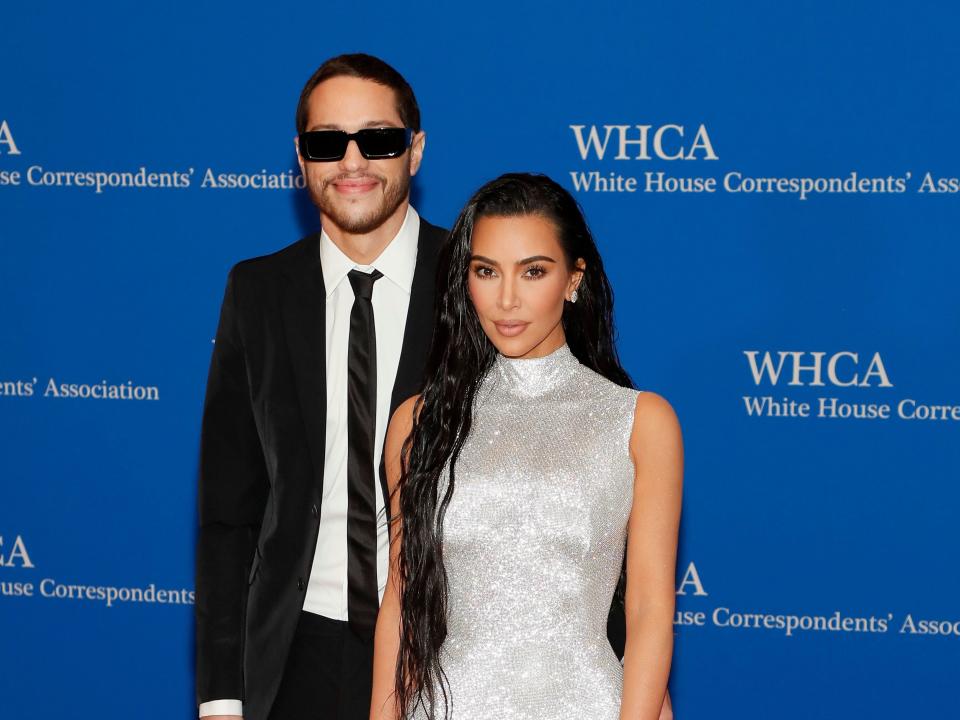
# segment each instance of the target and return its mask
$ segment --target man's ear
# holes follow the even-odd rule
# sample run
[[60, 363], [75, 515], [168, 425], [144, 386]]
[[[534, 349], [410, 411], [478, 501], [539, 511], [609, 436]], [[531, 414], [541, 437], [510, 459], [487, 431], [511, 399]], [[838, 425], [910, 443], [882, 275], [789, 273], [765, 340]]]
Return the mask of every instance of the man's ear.
[[306, 176], [304, 161], [300, 152], [299, 143], [299, 136], [295, 134], [294, 139], [295, 149], [299, 166], [300, 167], [301, 175]]
[[421, 130], [414, 135], [411, 142], [410, 151], [410, 175], [413, 176], [417, 173], [422, 161], [423, 152], [425, 147], [425, 140], [426, 136], [425, 132]]

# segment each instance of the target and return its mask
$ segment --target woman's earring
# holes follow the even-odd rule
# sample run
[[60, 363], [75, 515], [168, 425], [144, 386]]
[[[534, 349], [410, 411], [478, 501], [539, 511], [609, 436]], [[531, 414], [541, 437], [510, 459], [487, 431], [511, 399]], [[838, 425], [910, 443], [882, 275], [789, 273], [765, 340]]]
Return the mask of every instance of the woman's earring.
[[570, 299], [571, 304], [572, 303], [576, 303], [578, 297], [578, 293], [576, 289], [575, 288], [571, 294]]

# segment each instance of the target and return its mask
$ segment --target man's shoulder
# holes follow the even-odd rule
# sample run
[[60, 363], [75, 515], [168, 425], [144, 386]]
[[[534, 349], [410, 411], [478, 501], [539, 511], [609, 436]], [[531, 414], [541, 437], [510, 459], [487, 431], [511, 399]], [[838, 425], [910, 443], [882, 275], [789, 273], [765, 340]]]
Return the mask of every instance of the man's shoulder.
[[421, 216], [420, 220], [418, 262], [424, 264], [428, 272], [434, 268], [439, 256], [441, 247], [449, 235], [449, 231], [444, 228], [434, 225]]
[[234, 279], [241, 277], [245, 281], [256, 281], [270, 278], [278, 274], [282, 274], [286, 269], [299, 267], [310, 258], [318, 259], [319, 233], [312, 233], [278, 250], [271, 253], [244, 259], [237, 262], [231, 267], [230, 274]]
[[421, 237], [438, 245], [449, 235], [449, 230], [435, 225], [431, 223], [422, 216], [420, 216], [420, 233]]

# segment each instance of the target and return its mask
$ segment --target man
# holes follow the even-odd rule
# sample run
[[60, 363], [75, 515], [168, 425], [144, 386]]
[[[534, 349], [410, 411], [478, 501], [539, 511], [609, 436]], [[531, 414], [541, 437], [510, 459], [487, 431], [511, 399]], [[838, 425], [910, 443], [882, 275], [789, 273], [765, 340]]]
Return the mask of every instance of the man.
[[323, 64], [305, 85], [297, 110], [298, 156], [311, 196], [319, 211], [322, 231], [273, 254], [239, 263], [229, 273], [209, 374], [202, 429], [196, 588], [197, 692], [201, 716], [243, 716], [248, 720], [369, 717], [374, 625], [386, 581], [388, 542], [384, 478], [380, 468], [383, 438], [392, 409], [417, 390], [431, 334], [436, 252], [445, 232], [421, 219], [409, 203], [409, 186], [421, 163], [425, 139], [414, 94], [402, 76], [380, 59], [361, 54], [336, 57]]
[[421, 219], [409, 203], [409, 186], [421, 163], [425, 140], [413, 91], [403, 77], [383, 61], [364, 54], [338, 56], [324, 63], [304, 86], [297, 109], [298, 157], [313, 200], [319, 211], [322, 230], [274, 254], [238, 263], [229, 272], [209, 375], [202, 428], [196, 585], [197, 695], [201, 717], [258, 720], [367, 720], [370, 707], [374, 622], [386, 583], [388, 541], [382, 447], [389, 417], [401, 401], [418, 391], [431, 333], [436, 252], [446, 232]]

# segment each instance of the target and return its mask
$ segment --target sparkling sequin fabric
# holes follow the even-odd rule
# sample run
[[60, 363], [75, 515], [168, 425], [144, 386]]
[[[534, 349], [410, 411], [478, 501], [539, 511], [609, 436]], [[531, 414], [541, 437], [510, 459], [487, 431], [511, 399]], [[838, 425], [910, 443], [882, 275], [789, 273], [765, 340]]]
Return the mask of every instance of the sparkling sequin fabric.
[[[619, 387], [579, 363], [565, 344], [550, 355], [532, 360], [499, 358], [477, 394], [472, 429], [458, 462], [453, 495], [444, 522], [444, 559], [449, 583], [448, 634], [440, 655], [451, 693], [450, 718], [461, 720], [618, 720], [622, 687], [622, 669], [606, 638], [606, 619], [621, 567], [633, 487], [633, 467], [628, 448], [637, 391]], [[435, 717], [443, 718], [444, 705], [440, 698]], [[419, 707], [412, 717], [428, 717]]]

